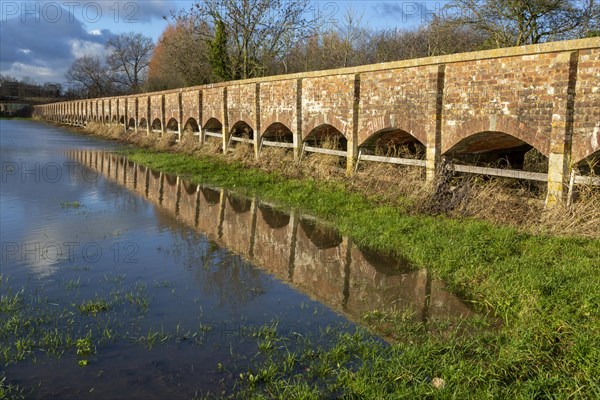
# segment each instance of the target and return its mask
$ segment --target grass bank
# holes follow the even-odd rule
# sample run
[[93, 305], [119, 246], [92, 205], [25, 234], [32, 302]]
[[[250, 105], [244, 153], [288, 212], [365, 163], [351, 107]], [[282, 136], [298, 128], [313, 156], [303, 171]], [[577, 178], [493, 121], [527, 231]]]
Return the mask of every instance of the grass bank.
[[[195, 156], [133, 148], [126, 152], [130, 160], [164, 171], [188, 177], [196, 182], [231, 188], [291, 207], [295, 207], [323, 218], [361, 245], [407, 258], [416, 265], [427, 268], [448, 283], [452, 291], [471, 301], [476, 310], [502, 320], [501, 329], [472, 330], [472, 335], [422, 335], [424, 328], [399, 315], [365, 315], [365, 325], [391, 322], [395, 329], [396, 344], [388, 348], [376, 342], [365, 342], [355, 335], [340, 337], [337, 345], [332, 349], [290, 353], [285, 351], [285, 343], [273, 346], [277, 350], [262, 351], [262, 360], [255, 370], [240, 378], [245, 395], [276, 397], [286, 396], [315, 398], [341, 396], [375, 398], [395, 398], [405, 396], [524, 398], [545, 397], [571, 397], [592, 398], [600, 395], [600, 240], [592, 238], [549, 236], [476, 220], [420, 215], [409, 212], [414, 203], [397, 201], [389, 206], [364, 194], [350, 190], [344, 183], [336, 180], [291, 179], [281, 174], [250, 169], [240, 162], [227, 162], [217, 155]], [[283, 368], [285, 356], [292, 359], [294, 368]]]

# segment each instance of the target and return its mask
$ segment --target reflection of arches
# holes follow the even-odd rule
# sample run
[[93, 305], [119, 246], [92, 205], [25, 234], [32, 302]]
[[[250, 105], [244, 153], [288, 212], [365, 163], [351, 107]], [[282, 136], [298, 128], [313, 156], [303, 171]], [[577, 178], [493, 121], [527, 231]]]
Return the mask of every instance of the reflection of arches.
[[143, 129], [147, 129], [147, 120], [144, 118], [143, 118], [140, 120], [139, 127]]
[[365, 260], [378, 272], [385, 275], [399, 275], [412, 271], [409, 262], [405, 259], [390, 256], [367, 249], [360, 248], [359, 250]]
[[117, 117], [115, 114], [112, 118], [112, 123], [117, 123]]
[[197, 192], [198, 185], [193, 183], [184, 181], [183, 185], [185, 190], [188, 195], [191, 195]]
[[245, 213], [251, 210], [252, 201], [250, 199], [243, 197], [234, 195], [230, 193], [227, 197], [230, 205], [233, 210], [237, 213]]
[[326, 249], [339, 246], [342, 242], [342, 238], [335, 230], [316, 223], [318, 222], [306, 219], [302, 219], [300, 222], [300, 226], [301, 226], [306, 235], [315, 246], [320, 249]]
[[370, 136], [359, 145], [362, 149], [367, 149], [374, 154], [392, 157], [406, 157], [424, 159], [426, 151], [425, 145], [412, 135], [404, 130], [391, 128], [386, 128], [376, 132]]
[[123, 116], [121, 116], [119, 120], [119, 123], [123, 125], [125, 124], [125, 117]]
[[511, 168], [523, 169], [525, 154], [534, 147], [531, 144], [527, 143], [516, 137], [503, 132], [493, 131], [483, 131], [463, 138], [446, 151], [444, 154], [451, 155], [453, 159], [472, 164], [489, 164], [493, 163], [508, 164]]
[[152, 176], [156, 179], [160, 178], [161, 172], [157, 170], [153, 170], [152, 168], [151, 172]]
[[343, 134], [336, 128], [331, 125], [325, 124], [316, 127], [305, 137], [304, 142], [315, 147], [321, 147], [339, 150], [346, 151], [347, 147], [347, 141]]
[[210, 188], [202, 187], [201, 190], [203, 196], [208, 204], [213, 204], [211, 205], [218, 204], [220, 201], [220, 192], [216, 190]]
[[250, 125], [244, 121], [237, 121], [233, 126], [230, 131], [231, 135], [237, 137], [241, 137], [251, 139], [255, 138], [254, 137], [254, 132]]
[[171, 118], [168, 122], [166, 126], [166, 130], [172, 132], [178, 132], [179, 128], [179, 124], [177, 120], [175, 118]]
[[135, 127], [135, 120], [134, 118], [130, 118], [128, 124], [128, 128], [134, 129]]
[[290, 219], [290, 215], [267, 205], [262, 204], [258, 206], [264, 220], [270, 228], [275, 229], [280, 229], [286, 227], [289, 223]]
[[162, 131], [162, 122], [159, 118], [153, 120], [151, 127], [152, 130], [158, 130]]
[[165, 174], [166, 181], [168, 186], [175, 186], [177, 182], [177, 175]]
[[275, 141], [289, 143], [293, 143], [293, 134], [291, 130], [285, 125], [277, 122], [270, 125], [264, 131], [262, 137], [267, 140], [271, 141]]
[[110, 122], [110, 117], [108, 116], [105, 117], [105, 122], [108, 123]]
[[186, 122], [184, 126], [184, 132], [199, 132], [199, 125], [195, 118], [189, 118]]

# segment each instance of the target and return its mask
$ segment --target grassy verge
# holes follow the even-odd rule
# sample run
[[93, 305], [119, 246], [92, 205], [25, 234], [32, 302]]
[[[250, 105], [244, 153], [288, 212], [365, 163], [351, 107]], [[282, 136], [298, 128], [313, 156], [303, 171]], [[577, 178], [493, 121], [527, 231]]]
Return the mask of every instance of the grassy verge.
[[410, 396], [471, 397], [600, 397], [600, 240], [591, 238], [543, 236], [475, 220], [416, 215], [407, 212], [411, 204], [385, 205], [365, 195], [350, 191], [339, 181], [317, 181], [305, 178], [293, 179], [227, 162], [217, 156], [198, 158], [184, 154], [164, 153], [135, 148], [126, 152], [130, 160], [168, 172], [186, 176], [197, 182], [232, 188], [292, 207], [296, 207], [325, 219], [361, 245], [404, 257], [444, 279], [454, 292], [471, 301], [476, 309], [501, 319], [503, 327], [492, 332], [484, 329], [470, 335], [424, 336], [419, 334], [419, 328], [403, 328], [408, 323], [401, 319], [392, 321], [398, 327], [397, 344], [389, 348], [376, 342], [366, 343], [357, 336], [341, 337], [333, 349], [318, 351], [307, 358], [298, 353], [287, 355], [295, 360], [294, 366], [284, 370], [281, 357], [287, 356], [285, 350], [264, 352], [263, 362], [251, 376], [241, 377], [244, 395], [275, 397], [322, 397], [345, 396], [366, 398]]

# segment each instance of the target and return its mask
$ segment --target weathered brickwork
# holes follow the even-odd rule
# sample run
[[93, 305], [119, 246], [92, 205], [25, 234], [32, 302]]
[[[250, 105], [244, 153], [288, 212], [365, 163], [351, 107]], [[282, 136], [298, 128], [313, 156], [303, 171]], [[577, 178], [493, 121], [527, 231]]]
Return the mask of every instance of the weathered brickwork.
[[572, 153], [572, 161], [578, 162], [592, 154], [600, 151], [600, 49], [590, 49], [588, 50], [580, 50], [577, 71], [574, 106], [574, 119]]
[[361, 74], [360, 81], [360, 99], [358, 137], [359, 146], [373, 135], [386, 129], [398, 129], [408, 133], [425, 145], [427, 144], [427, 131], [436, 127], [432, 125], [432, 116], [436, 113], [437, 69], [429, 66], [422, 67], [388, 70]]
[[138, 126], [147, 125], [149, 124], [148, 120], [149, 116], [149, 97], [147, 96], [139, 96], [138, 98], [137, 96], [138, 106], [138, 111], [137, 116]]
[[211, 119], [217, 119], [223, 126], [225, 120], [224, 116], [223, 101], [223, 87], [214, 87], [203, 90], [202, 105], [202, 126], [205, 126], [207, 122]]
[[200, 90], [186, 90], [182, 92], [182, 117], [183, 127], [186, 127], [190, 121], [191, 118], [195, 124], [199, 126], [200, 124], [200, 97], [201, 93]]
[[180, 93], [169, 93], [164, 95], [165, 107], [165, 120], [168, 125], [171, 120], [175, 120], [176, 123], [181, 121], [180, 108]]
[[[244, 122], [253, 130], [256, 138], [266, 133], [299, 155], [305, 142], [326, 132], [340, 132], [348, 141], [340, 144], [338, 154], [346, 154], [348, 171], [352, 171], [361, 146], [368, 146], [381, 135], [394, 136], [395, 142], [420, 142], [426, 150], [424, 164], [428, 181], [433, 178], [442, 157], [477, 156], [481, 153], [523, 151], [530, 145], [548, 158], [548, 203], [561, 199], [573, 165], [600, 155], [600, 37], [577, 40], [426, 58], [342, 69], [254, 79], [131, 96], [61, 103], [36, 107], [36, 113], [54, 121], [81, 124], [94, 119], [106, 122], [123, 122], [122, 117], [135, 118], [134, 123], [126, 122], [129, 127], [151, 126], [155, 129], [181, 131], [188, 122], [194, 122], [194, 129], [205, 128], [214, 133], [220, 126], [223, 134], [223, 150], [230, 144], [229, 135]], [[262, 140], [253, 142], [255, 155], [259, 156]], [[286, 129], [292, 133], [292, 142]]]
[[266, 131], [274, 124], [282, 124], [293, 133], [297, 133], [297, 80], [281, 80], [277, 81], [260, 83], [260, 87], [261, 135]]
[[234, 128], [237, 123], [242, 122], [246, 123], [255, 132], [257, 128], [256, 97], [256, 84], [250, 84], [246, 85], [236, 85], [228, 86], [227, 91], [227, 114], [230, 128]]
[[303, 79], [302, 84], [302, 135], [303, 139], [312, 133], [314, 129], [322, 125], [329, 125], [341, 132], [344, 137], [348, 138], [352, 136], [352, 131], [354, 96], [354, 74], [348, 74], [344, 75], [337, 75], [314, 78]]
[[137, 98], [135, 97], [131, 97], [127, 98], [127, 116], [128, 122], [127, 120], [128, 125], [136, 126], [136, 119], [138, 114], [137, 107]]

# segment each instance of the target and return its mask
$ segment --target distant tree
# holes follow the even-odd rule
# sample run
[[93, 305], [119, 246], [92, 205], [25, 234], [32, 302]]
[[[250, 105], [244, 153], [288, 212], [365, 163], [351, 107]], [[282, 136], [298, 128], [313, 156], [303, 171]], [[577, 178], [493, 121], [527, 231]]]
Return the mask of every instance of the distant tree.
[[227, 35], [225, 25], [222, 20], [217, 20], [215, 27], [215, 38], [209, 41], [210, 51], [210, 61], [215, 75], [224, 80], [229, 80], [232, 78], [231, 63], [229, 57], [228, 50]]
[[581, 36], [581, 27], [586, 26], [597, 10], [597, 5], [594, 0], [452, 0], [446, 6], [446, 10], [448, 19], [459, 25], [470, 25], [483, 32], [489, 37], [489, 47], [503, 47], [530, 44]]
[[[209, 57], [209, 46], [203, 37], [198, 34], [199, 27], [187, 20], [180, 20], [175, 24], [169, 24], [159, 39], [149, 66], [147, 90], [160, 90], [198, 85], [213, 82], [217, 79], [213, 71]], [[204, 30], [209, 31], [208, 26], [204, 25]]]
[[106, 95], [110, 95], [114, 93], [113, 84], [113, 78], [110, 72], [107, 68], [97, 56], [84, 56], [75, 60], [66, 73], [66, 78], [79, 84], [83, 88], [85, 97], [98, 97]]
[[126, 91], [135, 93], [139, 92], [147, 76], [148, 66], [152, 57], [152, 53], [155, 47], [151, 38], [138, 33], [131, 32], [121, 34], [110, 39], [106, 44], [107, 54], [107, 63], [112, 70], [114, 78], [116, 83], [125, 87]]

